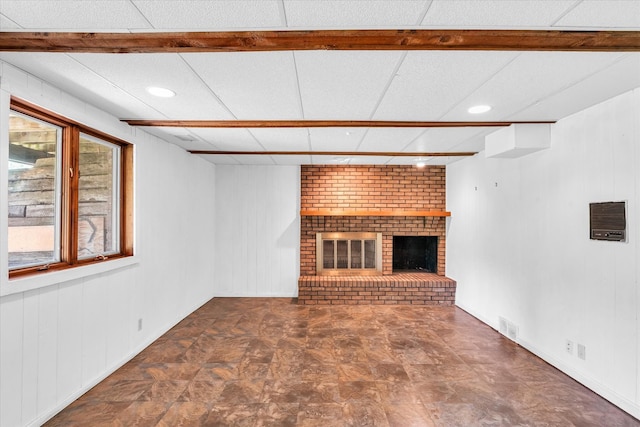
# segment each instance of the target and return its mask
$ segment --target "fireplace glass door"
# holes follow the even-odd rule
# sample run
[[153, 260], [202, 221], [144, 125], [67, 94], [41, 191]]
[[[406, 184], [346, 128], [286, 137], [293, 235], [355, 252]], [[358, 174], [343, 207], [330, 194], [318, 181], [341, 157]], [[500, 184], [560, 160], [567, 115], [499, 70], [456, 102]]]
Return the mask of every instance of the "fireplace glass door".
[[317, 233], [317, 268], [318, 274], [376, 274], [381, 272], [381, 233]]

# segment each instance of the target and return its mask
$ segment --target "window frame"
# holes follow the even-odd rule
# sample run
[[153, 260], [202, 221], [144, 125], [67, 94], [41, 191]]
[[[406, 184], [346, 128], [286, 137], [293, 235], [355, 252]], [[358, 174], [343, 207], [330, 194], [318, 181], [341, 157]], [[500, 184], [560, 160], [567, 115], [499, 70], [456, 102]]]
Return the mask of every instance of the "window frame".
[[[133, 144], [82, 124], [68, 118], [15, 97], [10, 97], [10, 112], [15, 112], [60, 127], [62, 132], [60, 172], [55, 175], [61, 188], [60, 211], [60, 262], [8, 269], [9, 279], [51, 272], [134, 256], [133, 238]], [[78, 258], [79, 200], [79, 166], [80, 162], [79, 147], [81, 133], [100, 139], [120, 147], [120, 157], [118, 203], [120, 207], [119, 218], [119, 252], [107, 255], [88, 258]]]

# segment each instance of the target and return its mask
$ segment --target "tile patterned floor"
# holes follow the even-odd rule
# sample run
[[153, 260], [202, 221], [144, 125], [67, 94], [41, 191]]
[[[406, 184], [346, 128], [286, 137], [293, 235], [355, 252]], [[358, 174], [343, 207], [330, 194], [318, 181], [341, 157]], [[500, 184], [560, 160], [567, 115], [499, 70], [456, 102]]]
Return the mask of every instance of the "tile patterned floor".
[[346, 426], [640, 426], [638, 421], [459, 309], [450, 307], [374, 306], [298, 306], [288, 299], [215, 298], [204, 305], [120, 369], [49, 421], [46, 426]]

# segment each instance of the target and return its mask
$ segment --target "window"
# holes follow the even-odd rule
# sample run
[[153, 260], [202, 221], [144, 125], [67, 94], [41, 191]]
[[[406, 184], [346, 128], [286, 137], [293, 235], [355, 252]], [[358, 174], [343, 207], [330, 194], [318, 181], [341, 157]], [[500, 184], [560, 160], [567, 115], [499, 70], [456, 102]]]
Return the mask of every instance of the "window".
[[9, 121], [8, 244], [9, 273], [10, 277], [72, 267], [132, 255], [132, 172], [133, 146], [127, 143], [20, 100], [12, 99]]

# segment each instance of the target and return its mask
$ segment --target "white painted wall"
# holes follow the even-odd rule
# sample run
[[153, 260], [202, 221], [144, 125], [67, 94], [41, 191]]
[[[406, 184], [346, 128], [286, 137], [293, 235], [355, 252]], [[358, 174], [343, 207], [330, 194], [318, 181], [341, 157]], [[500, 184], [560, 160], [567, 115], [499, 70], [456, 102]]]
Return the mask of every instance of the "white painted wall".
[[254, 166], [216, 165], [215, 206], [216, 229], [215, 252], [215, 296], [267, 297], [297, 297], [297, 281], [299, 274], [300, 221], [299, 216], [300, 184], [300, 166]]
[[[635, 416], [640, 418], [640, 153], [640, 88], [563, 119], [552, 126], [551, 148], [519, 159], [485, 159], [484, 153], [447, 166], [447, 207], [452, 213], [447, 236], [447, 275], [458, 281], [457, 305], [497, 329], [500, 315], [519, 326], [518, 342], [522, 345]], [[627, 201], [627, 243], [593, 241], [589, 239], [589, 202]], [[586, 345], [586, 361], [565, 352], [566, 339]]]
[[[42, 285], [41, 281], [11, 282], [7, 281], [6, 254], [6, 197], [0, 197], [0, 288], [4, 296], [0, 300], [0, 426], [39, 425], [132, 357], [184, 317], [214, 296], [213, 277], [215, 231], [212, 216], [214, 210], [215, 166], [155, 137], [122, 124], [116, 118], [78, 100], [7, 64], [0, 62], [0, 124], [6, 129], [10, 93], [135, 144], [135, 195], [136, 263], [109, 271], [103, 271], [69, 280], [69, 275], [51, 275], [48, 286], [27, 290]], [[6, 195], [8, 142], [6, 131], [0, 134], [0, 193]], [[138, 332], [138, 319], [143, 319], [143, 330]]]

